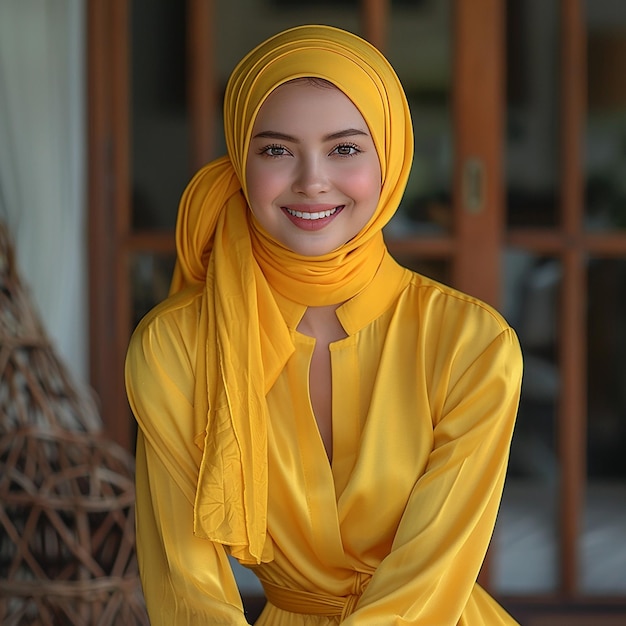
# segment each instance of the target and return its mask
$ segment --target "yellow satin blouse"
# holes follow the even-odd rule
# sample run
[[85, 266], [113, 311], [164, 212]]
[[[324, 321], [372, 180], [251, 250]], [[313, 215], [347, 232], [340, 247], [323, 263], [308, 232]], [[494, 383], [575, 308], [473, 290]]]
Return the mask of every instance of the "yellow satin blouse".
[[[305, 308], [274, 293], [295, 349], [268, 395], [268, 519], [263, 562], [249, 565], [262, 581], [269, 600], [258, 626], [323, 626], [340, 622], [346, 626], [386, 626], [408, 624], [431, 626], [496, 626], [516, 623], [476, 582], [497, 516], [519, 396], [522, 364], [517, 336], [498, 313], [483, 303], [401, 267], [388, 256], [371, 284], [337, 311], [348, 337], [331, 345], [333, 396], [333, 463], [329, 463], [309, 401], [307, 374], [315, 340], [296, 331]], [[199, 323], [208, 292], [201, 286], [176, 293], [146, 316], [134, 334], [127, 358], [128, 397], [139, 424], [137, 455], [137, 547], [144, 592], [153, 626], [247, 624], [225, 551], [233, 549], [193, 535], [193, 520], [198, 474], [203, 452], [194, 441], [193, 413], [195, 377]], [[226, 453], [222, 461], [227, 469], [230, 459]]]

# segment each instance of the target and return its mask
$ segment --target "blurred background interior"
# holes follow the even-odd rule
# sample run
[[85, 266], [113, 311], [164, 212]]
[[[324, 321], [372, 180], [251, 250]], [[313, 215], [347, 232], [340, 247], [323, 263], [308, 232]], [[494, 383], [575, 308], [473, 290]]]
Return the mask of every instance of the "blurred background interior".
[[[502, 311], [519, 333], [526, 361], [523, 393], [503, 503], [482, 581], [525, 626], [611, 626], [626, 623], [626, 210], [626, 2], [617, 0], [175, 0], [4, 0], [0, 5], [0, 218], [8, 223], [16, 244], [18, 262], [44, 322], [60, 354], [78, 380], [95, 389], [108, 435], [130, 451], [134, 446], [134, 426], [123, 390], [122, 365], [129, 334], [145, 312], [166, 295], [174, 258], [174, 228], [179, 196], [194, 170], [224, 151], [220, 125], [222, 91], [230, 71], [245, 52], [274, 32], [301, 23], [325, 23], [355, 31], [379, 46], [393, 63], [409, 95], [415, 130], [415, 162], [404, 202], [385, 233], [391, 250], [403, 264], [487, 300]], [[255, 603], [261, 590], [237, 568], [243, 595]]]

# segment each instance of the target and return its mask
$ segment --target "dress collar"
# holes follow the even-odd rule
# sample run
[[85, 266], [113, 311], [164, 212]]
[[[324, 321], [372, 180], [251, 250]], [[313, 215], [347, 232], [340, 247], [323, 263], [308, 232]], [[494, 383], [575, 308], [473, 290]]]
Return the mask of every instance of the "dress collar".
[[[348, 336], [357, 333], [379, 317], [388, 308], [399, 292], [410, 282], [411, 272], [398, 264], [387, 252], [372, 280], [367, 286], [337, 309], [337, 316]], [[291, 300], [273, 289], [271, 289], [277, 304], [288, 328], [293, 331], [297, 328], [306, 310], [306, 306]]]

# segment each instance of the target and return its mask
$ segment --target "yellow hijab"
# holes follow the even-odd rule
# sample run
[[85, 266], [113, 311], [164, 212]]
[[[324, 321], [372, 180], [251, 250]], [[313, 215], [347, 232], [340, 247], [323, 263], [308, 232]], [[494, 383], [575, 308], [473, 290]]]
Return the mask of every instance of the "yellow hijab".
[[[407, 182], [413, 154], [413, 136], [409, 110], [401, 84], [389, 63], [373, 46], [353, 34], [328, 26], [301, 26], [284, 31], [260, 44], [239, 63], [230, 77], [225, 94], [224, 122], [228, 155], [208, 164], [196, 174], [182, 196], [177, 223], [177, 261], [170, 293], [192, 286], [205, 285], [199, 342], [206, 350], [199, 350], [194, 405], [197, 446], [204, 449], [194, 508], [194, 533], [231, 547], [231, 553], [245, 563], [272, 560], [271, 546], [266, 543], [267, 509], [267, 394], [293, 351], [290, 335], [269, 287], [305, 307], [344, 302], [369, 285], [387, 252], [381, 230], [397, 209]], [[329, 80], [354, 102], [368, 125], [381, 163], [382, 183], [380, 202], [372, 218], [357, 236], [333, 252], [317, 257], [303, 257], [284, 247], [261, 228], [249, 211], [245, 178], [246, 159], [254, 120], [265, 99], [279, 85], [302, 76]]]

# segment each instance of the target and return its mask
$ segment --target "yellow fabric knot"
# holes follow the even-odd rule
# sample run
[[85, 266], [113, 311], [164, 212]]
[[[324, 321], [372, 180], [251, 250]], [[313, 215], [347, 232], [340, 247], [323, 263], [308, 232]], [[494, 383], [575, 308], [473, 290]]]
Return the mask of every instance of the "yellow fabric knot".
[[267, 581], [261, 581], [267, 599], [271, 604], [284, 611], [301, 614], [334, 617], [340, 616], [341, 622], [355, 611], [357, 605], [372, 576], [361, 572], [355, 572], [352, 593], [345, 596], [333, 596], [286, 588]]

